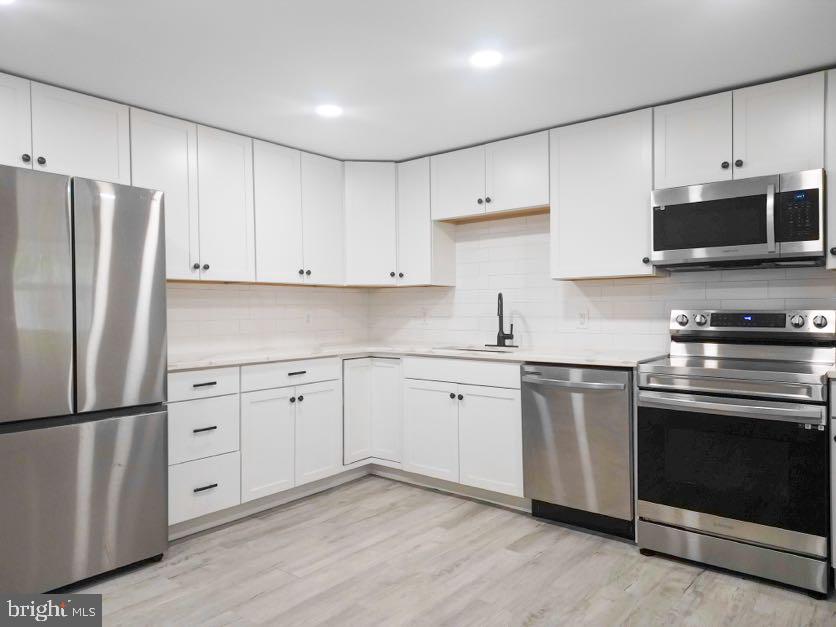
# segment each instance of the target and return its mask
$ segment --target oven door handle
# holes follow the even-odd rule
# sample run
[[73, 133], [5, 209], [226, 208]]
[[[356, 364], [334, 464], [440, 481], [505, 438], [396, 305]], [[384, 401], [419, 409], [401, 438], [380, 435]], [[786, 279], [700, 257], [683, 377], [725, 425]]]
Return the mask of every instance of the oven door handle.
[[775, 194], [775, 185], [772, 184], [767, 185], [766, 202], [766, 218], [767, 252], [772, 253], [776, 252], [775, 223], [775, 212], [774, 208]]
[[772, 403], [764, 401], [732, 399], [717, 397], [642, 391], [638, 395], [638, 406], [689, 412], [700, 412], [721, 415], [749, 417], [759, 419], [816, 425], [824, 425], [826, 421], [826, 409], [822, 406], [782, 403]]

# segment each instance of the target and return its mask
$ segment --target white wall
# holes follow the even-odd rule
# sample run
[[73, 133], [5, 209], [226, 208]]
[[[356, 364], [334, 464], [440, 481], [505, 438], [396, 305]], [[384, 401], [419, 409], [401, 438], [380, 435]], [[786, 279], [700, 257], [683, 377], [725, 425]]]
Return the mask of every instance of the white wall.
[[268, 348], [295, 348], [363, 342], [368, 338], [368, 291], [356, 289], [253, 285], [168, 283], [168, 312], [169, 354], [174, 356], [208, 352]]
[[[564, 282], [549, 279], [549, 219], [546, 215], [461, 225], [457, 227], [457, 288], [378, 289], [371, 292], [369, 330], [371, 341], [439, 346], [454, 344], [480, 344], [496, 341], [496, 292], [503, 291], [507, 325], [513, 320], [517, 339], [522, 346], [585, 348], [635, 347], [666, 350], [668, 338], [668, 313], [671, 308], [716, 308], [773, 309], [810, 307], [836, 308], [836, 273], [817, 268], [786, 270], [741, 270], [674, 274], [668, 277]], [[578, 315], [588, 311], [589, 319], [587, 329], [579, 328]]]

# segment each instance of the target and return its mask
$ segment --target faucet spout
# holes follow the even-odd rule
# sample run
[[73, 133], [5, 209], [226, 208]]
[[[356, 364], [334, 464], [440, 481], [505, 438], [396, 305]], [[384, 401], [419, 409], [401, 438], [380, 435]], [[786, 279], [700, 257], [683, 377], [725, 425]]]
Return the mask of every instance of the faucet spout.
[[504, 330], [504, 312], [503, 295], [499, 291], [497, 299], [497, 305], [498, 327], [497, 340], [495, 346], [501, 347], [510, 346], [514, 346], [506, 343], [514, 338], [513, 331], [513, 322], [511, 325], [510, 332], [506, 333]]

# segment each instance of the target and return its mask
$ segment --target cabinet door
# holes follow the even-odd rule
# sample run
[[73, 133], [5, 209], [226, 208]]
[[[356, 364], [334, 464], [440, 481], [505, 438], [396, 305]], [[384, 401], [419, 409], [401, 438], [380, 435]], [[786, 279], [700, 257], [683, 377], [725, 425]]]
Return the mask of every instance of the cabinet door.
[[244, 502], [294, 487], [294, 461], [295, 441], [294, 436], [296, 404], [289, 399], [296, 397], [294, 388], [290, 387], [241, 394], [241, 495]]
[[432, 177], [431, 193], [432, 203], [432, 220], [440, 220], [480, 215], [485, 213], [485, 146], [474, 147], [430, 157]]
[[255, 281], [255, 275], [252, 142], [250, 138], [206, 127], [198, 126], [198, 159], [200, 218], [199, 222], [201, 279], [220, 281]]
[[5, 165], [28, 168], [33, 168], [31, 137], [31, 120], [30, 81], [18, 77], [0, 73], [0, 165]]
[[343, 199], [343, 165], [340, 161], [302, 152], [302, 176], [303, 244], [305, 267], [305, 281], [313, 284], [339, 285], [344, 282], [344, 222]]
[[295, 483], [299, 485], [329, 476], [342, 470], [342, 385], [340, 381], [325, 382], [296, 386], [296, 446]]
[[[103, 181], [130, 185], [130, 155], [129, 108], [123, 105], [78, 93], [33, 82], [31, 86], [32, 130], [32, 149], [35, 169]], [[43, 165], [36, 161], [43, 157]]]
[[485, 148], [486, 180], [486, 193], [485, 204], [487, 213], [544, 206], [549, 205], [549, 139], [547, 131], [490, 143]]
[[652, 267], [642, 261], [650, 255], [650, 196], [652, 180], [652, 118], [650, 109], [551, 130], [551, 277], [559, 279], [652, 275]]
[[193, 123], [132, 108], [131, 113], [131, 164], [133, 185], [164, 191], [166, 246], [166, 276], [170, 279], [199, 279], [200, 273], [193, 266], [199, 262], [197, 150], [197, 127]]
[[371, 426], [372, 404], [372, 359], [368, 358], [347, 360], [343, 361], [343, 386], [344, 392], [343, 415], [344, 445], [344, 463], [349, 464], [371, 456]]
[[654, 108], [654, 116], [655, 188], [659, 189], [732, 179], [732, 92], [718, 94], [675, 103]]
[[459, 482], [458, 401], [455, 396], [458, 387], [451, 383], [406, 379], [404, 383], [403, 446], [403, 470], [454, 482]]
[[824, 101], [825, 78], [823, 71], [818, 73], [741, 89], [733, 91], [734, 113], [733, 127], [734, 178], [745, 178], [779, 173], [822, 168], [824, 161]]
[[300, 151], [261, 141], [254, 140], [254, 190], [256, 233], [256, 277], [259, 282], [292, 283], [302, 283], [304, 276], [302, 229], [301, 157]]
[[[827, 74], [827, 94], [826, 147], [825, 156], [826, 160], [825, 169], [831, 172], [836, 172], [836, 70], [830, 70]], [[836, 270], [836, 182], [827, 185], [827, 192], [826, 204], [827, 216], [826, 223], [828, 227], [826, 233], [827, 237], [826, 246], [826, 263], [828, 269]]]
[[372, 374], [371, 381], [371, 456], [397, 462], [402, 461], [403, 402], [402, 397], [403, 385], [400, 359], [372, 358], [371, 363]]
[[523, 497], [521, 402], [519, 390], [465, 385], [459, 385], [459, 393], [463, 397], [459, 404], [459, 434], [460, 480], [462, 484], [515, 496]]
[[394, 285], [397, 279], [396, 170], [395, 163], [377, 162], [345, 162], [345, 225], [346, 283], [353, 285]]

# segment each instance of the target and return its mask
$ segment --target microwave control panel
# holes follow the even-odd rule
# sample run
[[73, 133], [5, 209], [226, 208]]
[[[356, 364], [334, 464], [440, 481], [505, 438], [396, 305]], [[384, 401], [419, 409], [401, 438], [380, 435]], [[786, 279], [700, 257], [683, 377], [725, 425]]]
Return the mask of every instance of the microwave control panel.
[[775, 194], [775, 234], [777, 242], [789, 242], [818, 240], [820, 236], [819, 213], [819, 189], [806, 189], [780, 192]]

